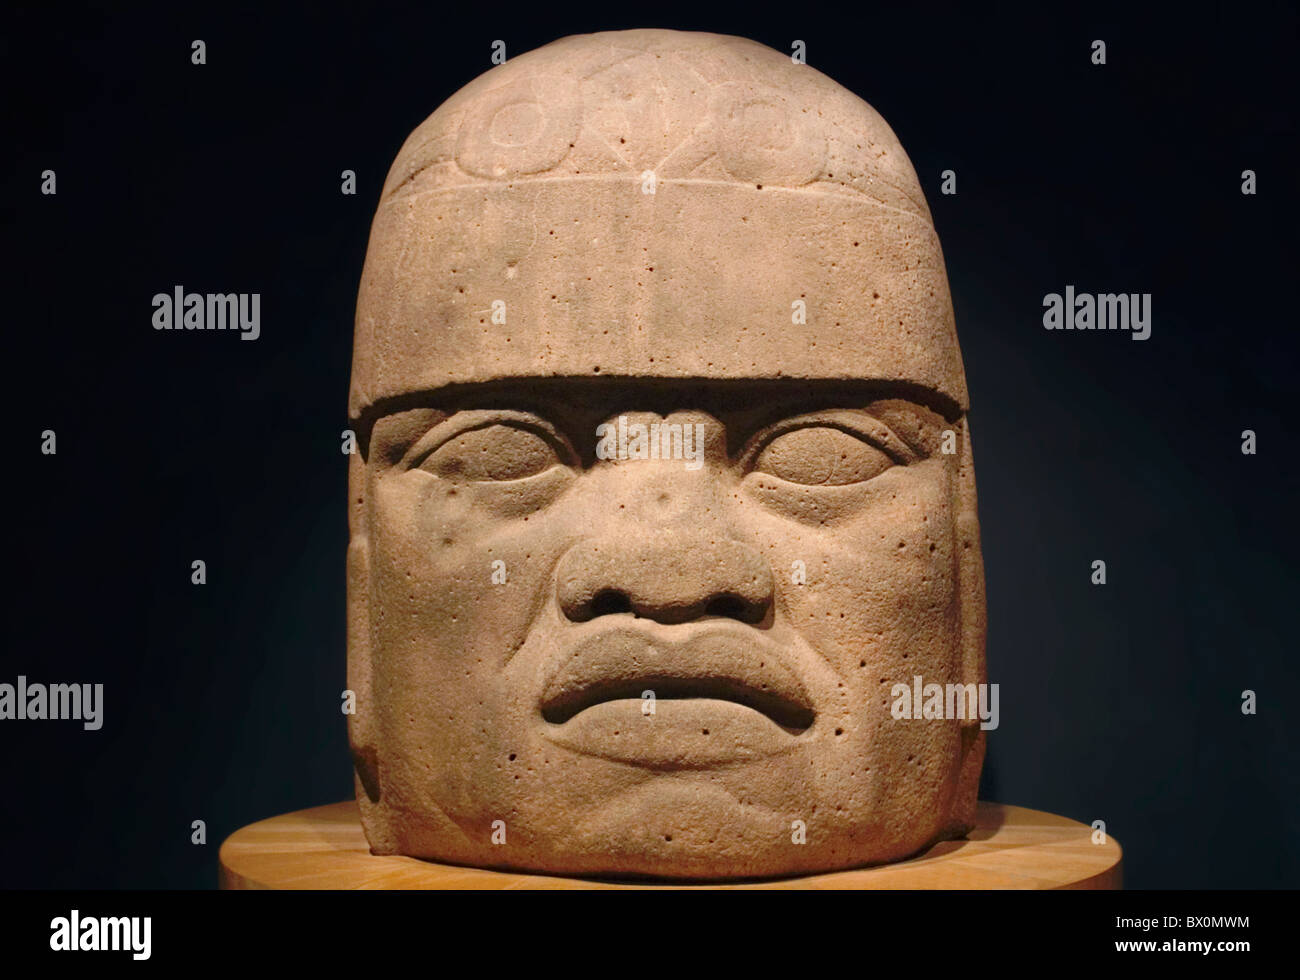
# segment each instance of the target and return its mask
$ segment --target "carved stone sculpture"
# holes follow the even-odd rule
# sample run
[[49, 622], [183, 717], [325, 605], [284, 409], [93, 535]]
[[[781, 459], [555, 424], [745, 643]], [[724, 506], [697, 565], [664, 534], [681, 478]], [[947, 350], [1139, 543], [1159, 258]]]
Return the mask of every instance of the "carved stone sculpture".
[[898, 860], [972, 827], [985, 740], [977, 717], [897, 718], [894, 686], [983, 684], [985, 606], [964, 376], [941, 249], [915, 172], [890, 128], [870, 106], [811, 67], [743, 38], [643, 29], [566, 38], [497, 66], [451, 97], [408, 138], [390, 170], [373, 225], [357, 306], [350, 411], [362, 450], [350, 460], [348, 676], [358, 707], [349, 722], [364, 827], [374, 853], [541, 872], [705, 879], [800, 874]]

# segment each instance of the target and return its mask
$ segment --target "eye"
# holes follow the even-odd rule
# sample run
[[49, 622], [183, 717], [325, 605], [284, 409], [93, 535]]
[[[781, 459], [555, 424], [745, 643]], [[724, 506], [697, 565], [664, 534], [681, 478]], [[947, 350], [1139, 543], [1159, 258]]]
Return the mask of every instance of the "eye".
[[509, 424], [497, 423], [462, 432], [441, 445], [427, 456], [418, 468], [441, 478], [462, 482], [519, 480], [542, 473], [560, 462], [560, 457], [549, 441], [533, 431]]
[[771, 439], [759, 453], [753, 464], [752, 469], [792, 483], [804, 485], [837, 486], [863, 482], [879, 475], [895, 464], [894, 460], [882, 450], [861, 438], [832, 426], [808, 426], [784, 432]]

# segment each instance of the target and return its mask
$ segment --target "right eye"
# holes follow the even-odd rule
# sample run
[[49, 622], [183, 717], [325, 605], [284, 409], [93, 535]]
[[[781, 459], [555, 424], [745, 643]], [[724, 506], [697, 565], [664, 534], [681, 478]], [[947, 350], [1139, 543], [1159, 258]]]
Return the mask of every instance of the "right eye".
[[839, 486], [868, 481], [895, 464], [887, 454], [862, 438], [829, 426], [808, 426], [778, 434], [763, 448], [754, 462], [753, 469], [791, 483], [812, 486]]
[[418, 468], [444, 479], [465, 482], [510, 481], [523, 479], [543, 473], [562, 461], [549, 441], [533, 431], [512, 424], [496, 423], [460, 433], [438, 447], [419, 464]]

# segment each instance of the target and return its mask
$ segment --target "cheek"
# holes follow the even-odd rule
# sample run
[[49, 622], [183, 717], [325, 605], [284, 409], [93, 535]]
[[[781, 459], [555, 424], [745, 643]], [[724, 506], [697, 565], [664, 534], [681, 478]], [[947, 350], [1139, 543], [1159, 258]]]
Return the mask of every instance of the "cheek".
[[419, 473], [403, 473], [378, 483], [372, 520], [372, 603], [383, 611], [377, 648], [397, 668], [403, 667], [403, 653], [421, 660], [436, 659], [442, 672], [472, 677], [478, 668], [493, 676], [516, 653], [539, 610], [549, 599], [554, 555], [548, 545], [547, 528], [537, 516], [557, 487], [534, 484], [514, 489], [480, 488], [430, 479]]
[[[785, 543], [775, 560], [781, 613], [846, 679], [856, 680], [874, 674], [874, 681], [917, 662], [932, 671], [952, 672], [956, 662], [957, 601], [953, 503], [948, 469], [942, 460], [932, 459], [886, 474], [862, 488], [850, 488], [834, 506], [835, 519], [822, 526], [786, 521]], [[793, 562], [801, 561], [806, 569], [806, 585], [793, 582]]]
[[[772, 539], [784, 542], [771, 550], [778, 583], [778, 611], [807, 644], [830, 665], [842, 685], [834, 698], [841, 737], [827, 740], [816, 749], [819, 795], [835, 804], [822, 819], [919, 845], [935, 832], [957, 755], [959, 733], [955, 723], [901, 722], [891, 716], [893, 686], [916, 675], [942, 684], [960, 679], [959, 607], [952, 475], [942, 459], [931, 459], [885, 475], [827, 505], [824, 499], [815, 506], [831, 515], [825, 524], [783, 520], [768, 529]], [[806, 566], [806, 585], [792, 582], [791, 565], [798, 560]]]
[[[553, 568], [557, 555], [547, 546], [547, 531], [532, 505], [505, 499], [495, 492], [489, 505], [481, 491], [408, 473], [375, 483], [371, 519], [371, 635], [376, 664], [375, 681], [384, 732], [398, 750], [387, 755], [391, 765], [424, 767], [443, 781], [456, 782], [455, 772], [482, 773], [488, 759], [505, 758], [518, 747], [509, 741], [533, 706], [524, 704], [508, 690], [502, 669], [522, 646], [535, 619], [552, 597]], [[429, 774], [411, 771], [403, 785], [427, 783]]]

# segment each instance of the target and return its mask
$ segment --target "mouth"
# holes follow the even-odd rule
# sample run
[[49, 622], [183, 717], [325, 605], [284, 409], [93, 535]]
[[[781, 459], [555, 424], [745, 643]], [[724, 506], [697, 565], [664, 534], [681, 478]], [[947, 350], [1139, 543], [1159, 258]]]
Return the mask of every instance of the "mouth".
[[671, 640], [638, 627], [609, 628], [579, 643], [552, 671], [540, 700], [540, 712], [549, 739], [581, 753], [656, 769], [703, 768], [757, 758], [792, 749], [813, 726], [816, 715], [811, 699], [795, 672], [764, 638], [730, 629], [704, 627], [682, 636], [678, 625]]
[[743, 679], [726, 676], [687, 676], [648, 673], [641, 676], [598, 680], [580, 688], [567, 690], [542, 704], [542, 716], [548, 723], [561, 725], [587, 710], [605, 703], [628, 700], [649, 702], [645, 692], [650, 692], [656, 705], [665, 701], [700, 700], [728, 702], [744, 707], [765, 716], [792, 736], [801, 735], [811, 727], [814, 717], [811, 707], [762, 686], [755, 687]]

